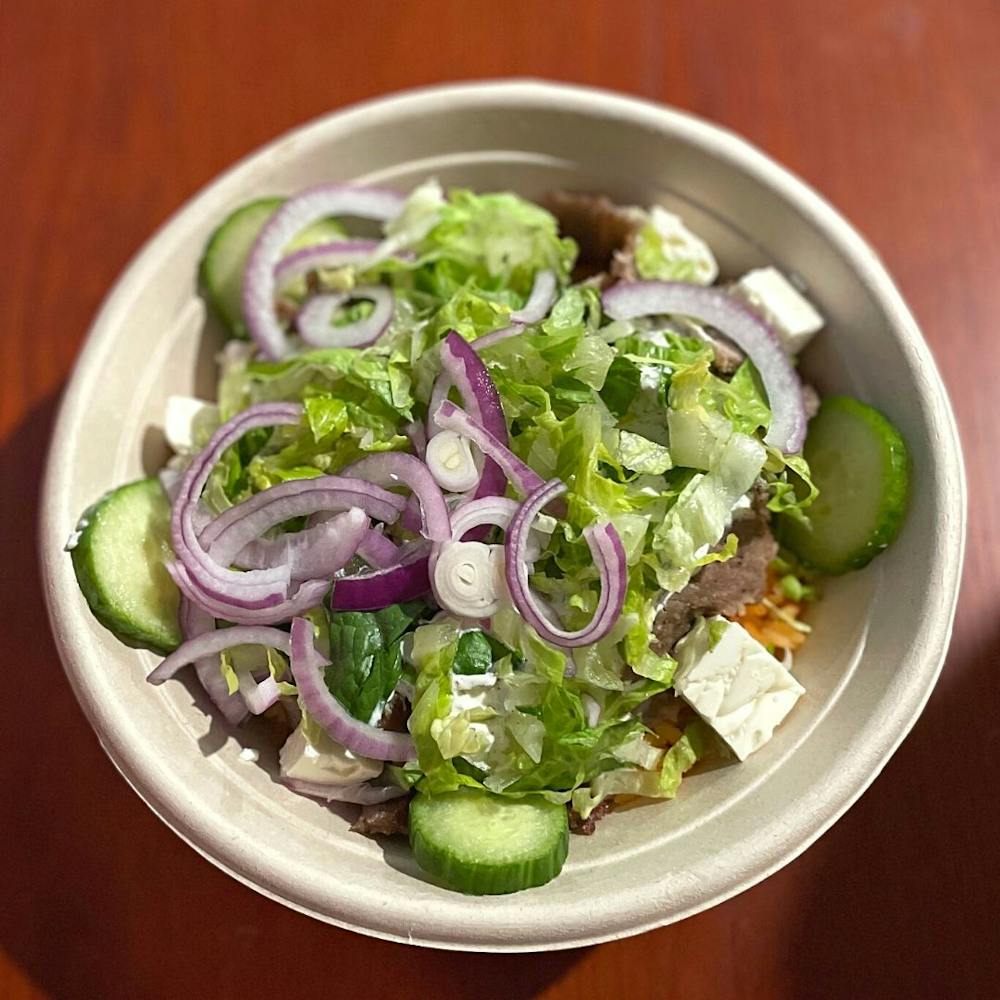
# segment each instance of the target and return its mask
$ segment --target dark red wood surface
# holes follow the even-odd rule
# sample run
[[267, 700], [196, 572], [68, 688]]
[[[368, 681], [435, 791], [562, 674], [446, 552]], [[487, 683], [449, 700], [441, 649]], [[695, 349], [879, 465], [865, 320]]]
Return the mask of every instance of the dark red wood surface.
[[[997, 773], [1000, 755], [1000, 563], [997, 448], [1000, 333], [1000, 7], [996, 0], [696, 2], [552, 2], [288, 3], [197, 0], [117, 3], [2, 0], [0, 16], [0, 595], [5, 675], [0, 733], [0, 997], [149, 998], [654, 996], [683, 998], [986, 997], [1000, 994], [996, 905], [1000, 873]], [[440, 80], [530, 74], [615, 88], [689, 109], [743, 133], [828, 195], [879, 249], [922, 323], [955, 402], [969, 470], [971, 520], [964, 586], [952, 647], [940, 684], [913, 733], [859, 804], [805, 855], [756, 889], [682, 924], [626, 941], [565, 953], [530, 956], [461, 956], [389, 945], [335, 930], [269, 902], [217, 871], [163, 827], [115, 773], [70, 694], [47, 630], [34, 549], [38, 483], [54, 408], [97, 304], [135, 249], [174, 209], [230, 162], [296, 123], [363, 97]]]

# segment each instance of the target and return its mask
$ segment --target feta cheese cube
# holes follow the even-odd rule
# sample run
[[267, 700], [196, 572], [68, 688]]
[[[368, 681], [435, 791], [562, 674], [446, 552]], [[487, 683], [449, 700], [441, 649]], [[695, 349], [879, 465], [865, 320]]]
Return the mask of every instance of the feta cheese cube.
[[674, 679], [675, 690], [723, 739], [741, 761], [767, 742], [804, 692], [803, 688], [785, 667], [739, 625], [719, 616], [701, 620], [678, 644], [675, 653], [678, 663]]
[[733, 290], [770, 323], [788, 353], [797, 355], [824, 325], [824, 319], [813, 306], [791, 283], [780, 271], [773, 267], [765, 267], [750, 271], [738, 280]]
[[217, 405], [197, 398], [171, 394], [166, 401], [164, 420], [164, 434], [168, 443], [175, 453], [188, 454], [197, 450], [196, 438], [199, 430], [203, 428], [210, 433], [219, 424], [219, 409]]

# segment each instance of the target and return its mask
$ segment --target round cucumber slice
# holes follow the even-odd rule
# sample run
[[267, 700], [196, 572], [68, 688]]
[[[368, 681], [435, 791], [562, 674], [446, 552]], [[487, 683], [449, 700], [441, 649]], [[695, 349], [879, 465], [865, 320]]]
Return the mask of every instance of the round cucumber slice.
[[781, 540], [806, 564], [832, 575], [863, 567], [896, 538], [905, 515], [909, 490], [909, 460], [906, 445], [900, 433], [879, 411], [852, 398], [837, 395], [824, 400], [816, 417], [811, 421], [803, 451], [820, 494], [808, 510], [809, 526], [784, 516], [781, 526]]
[[[200, 264], [199, 280], [209, 303], [234, 336], [245, 338], [248, 336], [242, 313], [241, 297], [243, 276], [248, 255], [261, 229], [286, 199], [279, 197], [270, 197], [257, 200], [242, 206], [229, 215], [210, 237]], [[319, 221], [301, 233], [288, 247], [289, 251], [314, 244], [343, 238], [345, 231], [334, 219]]]
[[447, 887], [473, 895], [505, 894], [544, 884], [559, 874], [568, 852], [568, 821], [565, 807], [540, 798], [513, 799], [470, 788], [434, 795], [419, 792], [409, 805], [410, 846], [419, 865]]
[[79, 521], [71, 556], [78, 583], [95, 617], [126, 644], [165, 654], [176, 648], [181, 640], [178, 618], [179, 594], [163, 563], [172, 557], [169, 539], [170, 505], [158, 481], [150, 478], [123, 486], [107, 494], [85, 512]]

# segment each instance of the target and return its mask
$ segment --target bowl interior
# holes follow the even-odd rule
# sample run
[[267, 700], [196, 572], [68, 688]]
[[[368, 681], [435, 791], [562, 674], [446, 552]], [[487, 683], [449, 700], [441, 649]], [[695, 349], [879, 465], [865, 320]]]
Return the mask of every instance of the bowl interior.
[[[628, 934], [679, 918], [744, 889], [793, 857], [830, 824], [866, 786], [913, 722], [935, 679], [950, 627], [960, 561], [964, 504], [961, 467], [947, 401], [915, 326], [874, 256], [846, 224], [808, 190], [739, 140], [685, 116], [609, 95], [537, 83], [443, 89], [391, 99], [332, 116], [288, 136], [240, 164], [188, 205], [151, 241], [120, 281], [97, 321], [66, 398], [53, 445], [43, 517], [43, 558], [53, 625], [73, 684], [111, 758], [156, 813], [208, 858], [262, 892], [331, 922], [384, 937], [449, 947], [499, 950], [571, 946]], [[483, 903], [443, 891], [421, 878], [404, 843], [379, 844], [348, 832], [350, 814], [294, 795], [275, 783], [276, 753], [260, 727], [230, 732], [211, 716], [205, 698], [190, 681], [153, 689], [143, 681], [156, 659], [120, 645], [90, 618], [61, 547], [83, 508], [114, 484], [155, 471], [166, 455], [160, 428], [165, 398], [172, 393], [214, 394], [214, 354], [222, 341], [195, 292], [195, 270], [207, 235], [228, 210], [256, 195], [290, 192], [323, 179], [356, 179], [408, 189], [428, 176], [481, 190], [510, 189], [534, 198], [555, 187], [606, 193], [619, 202], [670, 206], [713, 246], [725, 275], [770, 262], [801, 276], [828, 322], [802, 367], [823, 391], [847, 391], [881, 407], [902, 430], [912, 448], [917, 489], [904, 531], [894, 548], [866, 570], [830, 582], [812, 617], [814, 633], [795, 665], [808, 693], [768, 746], [745, 763], [690, 778], [675, 801], [611, 815], [591, 838], [576, 837], [561, 878], [540, 889]]]

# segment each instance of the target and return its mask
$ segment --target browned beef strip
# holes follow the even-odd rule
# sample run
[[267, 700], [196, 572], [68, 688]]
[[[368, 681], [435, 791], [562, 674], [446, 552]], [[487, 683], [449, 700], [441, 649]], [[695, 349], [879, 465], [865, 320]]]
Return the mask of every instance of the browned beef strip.
[[552, 191], [542, 199], [542, 204], [558, 219], [561, 233], [574, 239], [580, 247], [580, 260], [592, 272], [596, 270], [613, 271], [615, 252], [623, 252], [643, 223], [645, 214], [633, 208], [616, 205], [605, 196], [576, 192]]
[[596, 806], [587, 819], [583, 820], [577, 810], [569, 809], [569, 820], [570, 830], [575, 833], [588, 836], [594, 834], [597, 822], [614, 810], [614, 798], [610, 796], [604, 799]]
[[397, 692], [390, 697], [385, 706], [382, 717], [379, 722], [379, 727], [385, 730], [393, 732], [406, 732], [411, 709], [409, 703], [406, 698]]
[[408, 831], [408, 810], [410, 797], [406, 796], [382, 803], [362, 806], [358, 818], [351, 826], [350, 830], [369, 836], [407, 835]]
[[720, 614], [729, 617], [738, 616], [747, 604], [758, 602], [765, 592], [767, 567], [777, 554], [778, 546], [770, 530], [765, 491], [756, 490], [751, 514], [733, 521], [732, 530], [739, 542], [736, 554], [728, 561], [706, 565], [684, 589], [669, 598], [654, 622], [655, 643], [654, 650], [662, 655], [669, 653], [675, 644], [692, 626], [696, 617]]

